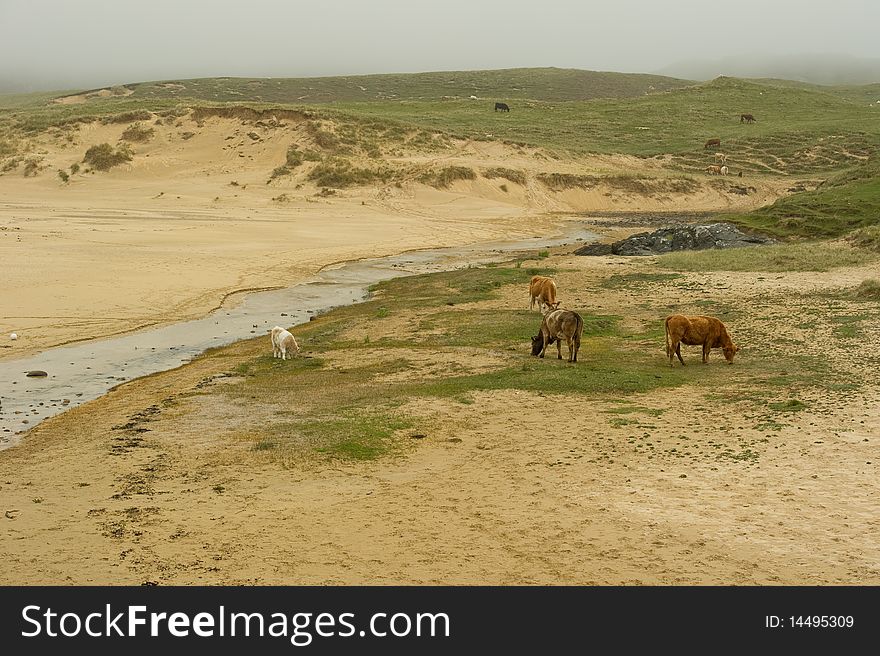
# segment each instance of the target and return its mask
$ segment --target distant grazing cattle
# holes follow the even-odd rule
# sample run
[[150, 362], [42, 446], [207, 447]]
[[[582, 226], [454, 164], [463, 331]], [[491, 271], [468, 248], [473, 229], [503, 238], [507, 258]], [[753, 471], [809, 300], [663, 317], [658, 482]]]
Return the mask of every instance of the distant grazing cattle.
[[714, 162], [722, 164], [726, 164], [727, 160], [727, 157], [725, 153], [717, 152], [714, 155]]
[[721, 173], [722, 167], [717, 165], [710, 165], [706, 167], [706, 172], [715, 175], [720, 175]]
[[555, 282], [552, 278], [536, 275], [532, 277], [529, 286], [529, 292], [530, 298], [529, 307], [530, 311], [537, 304], [539, 310], [543, 312], [545, 307], [550, 310], [557, 310], [560, 302], [557, 299], [557, 287]]
[[756, 121], [756, 120], [752, 114], [742, 114], [741, 113], [740, 118], [741, 123], [745, 122], [746, 123], [752, 123]]
[[531, 338], [532, 346], [531, 354], [543, 358], [547, 347], [555, 341], [557, 345], [558, 359], [562, 360], [561, 345], [563, 338], [567, 343], [569, 355], [568, 362], [572, 363], [577, 362], [577, 355], [580, 345], [583, 328], [583, 321], [580, 315], [575, 312], [567, 310], [555, 310], [544, 315], [539, 334]]
[[509, 112], [510, 110], [509, 106], [506, 103], [496, 102], [494, 108], [495, 111]]
[[721, 143], [720, 139], [717, 138], [713, 139], [708, 139], [704, 145], [704, 149], [708, 149], [712, 147], [720, 147]]
[[724, 356], [729, 364], [733, 363], [734, 356], [739, 349], [733, 342], [725, 326], [719, 319], [709, 316], [697, 316], [671, 315], [665, 319], [666, 345], [666, 351], [670, 366], [674, 366], [673, 355], [677, 356], [682, 365], [685, 365], [680, 352], [680, 345], [702, 345], [702, 363], [707, 363], [711, 348], [722, 348]]
[[271, 329], [270, 336], [273, 349], [273, 357], [280, 357], [285, 361], [289, 352], [292, 357], [299, 352], [299, 347], [293, 335], [285, 329], [279, 326], [276, 326]]
[[720, 174], [726, 177], [729, 173], [729, 169], [726, 165], [720, 167]]

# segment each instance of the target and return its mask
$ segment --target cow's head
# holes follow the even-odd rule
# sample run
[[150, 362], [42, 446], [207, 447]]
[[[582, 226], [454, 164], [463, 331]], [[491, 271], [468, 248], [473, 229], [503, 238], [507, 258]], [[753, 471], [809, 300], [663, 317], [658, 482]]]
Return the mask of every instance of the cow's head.
[[540, 355], [541, 351], [542, 351], [544, 346], [543, 340], [543, 336], [540, 332], [537, 336], [531, 337], [531, 355], [536, 356]]
[[723, 347], [722, 351], [725, 358], [728, 364], [733, 364], [734, 357], [736, 353], [741, 349], [731, 341], [727, 345]]
[[554, 303], [548, 303], [546, 304], [547, 308], [546, 312], [548, 313], [556, 310], [559, 309], [559, 305], [561, 304], [561, 301], [558, 301]]

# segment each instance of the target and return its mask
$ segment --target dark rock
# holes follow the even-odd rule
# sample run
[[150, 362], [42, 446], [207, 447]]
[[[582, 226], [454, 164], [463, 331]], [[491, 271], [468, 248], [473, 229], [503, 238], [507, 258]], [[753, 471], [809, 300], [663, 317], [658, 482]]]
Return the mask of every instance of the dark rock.
[[44, 377], [48, 376], [47, 372], [40, 370], [31, 370], [33, 371], [28, 371], [26, 374], [27, 377]]
[[662, 228], [652, 232], [640, 233], [612, 244], [590, 244], [574, 251], [575, 255], [604, 255], [611, 254], [623, 256], [635, 256], [661, 254], [675, 251], [732, 248], [774, 243], [773, 239], [763, 236], [746, 234], [730, 223], [715, 223], [702, 225], [685, 225]]
[[612, 244], [600, 243], [591, 243], [580, 248], [574, 251], [576, 255], [592, 255], [590, 256], [608, 255], [612, 254]]

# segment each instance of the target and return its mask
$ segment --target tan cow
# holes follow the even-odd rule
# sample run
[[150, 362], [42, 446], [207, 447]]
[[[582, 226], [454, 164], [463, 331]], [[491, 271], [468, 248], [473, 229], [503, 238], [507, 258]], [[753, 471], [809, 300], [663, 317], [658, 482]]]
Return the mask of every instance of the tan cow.
[[669, 359], [670, 366], [674, 366], [673, 356], [676, 355], [683, 366], [685, 365], [680, 352], [680, 345], [702, 345], [702, 363], [707, 364], [711, 348], [722, 348], [724, 356], [728, 363], [732, 365], [735, 354], [739, 349], [732, 340], [725, 325], [715, 317], [700, 315], [696, 316], [672, 315], [665, 318], [666, 346], [666, 352]]
[[575, 312], [567, 310], [554, 310], [544, 315], [539, 334], [531, 338], [532, 346], [531, 354], [543, 358], [547, 347], [555, 341], [557, 345], [558, 359], [562, 360], [561, 351], [561, 343], [564, 338], [568, 346], [569, 356], [568, 362], [572, 363], [577, 362], [577, 355], [580, 345], [583, 328], [583, 321], [580, 315]]
[[536, 275], [531, 278], [529, 288], [530, 300], [529, 309], [532, 310], [536, 302], [539, 310], [543, 312], [545, 307], [550, 310], [556, 310], [561, 302], [556, 299], [557, 291], [557, 287], [555, 282], [552, 278]]
[[721, 165], [726, 164], [727, 160], [727, 155], [724, 153], [720, 152], [716, 152], [714, 155], [715, 162], [718, 163], [723, 164]]
[[716, 165], [710, 165], [705, 168], [706, 172], [715, 175], [720, 175], [721, 173], [721, 168], [723, 167]]

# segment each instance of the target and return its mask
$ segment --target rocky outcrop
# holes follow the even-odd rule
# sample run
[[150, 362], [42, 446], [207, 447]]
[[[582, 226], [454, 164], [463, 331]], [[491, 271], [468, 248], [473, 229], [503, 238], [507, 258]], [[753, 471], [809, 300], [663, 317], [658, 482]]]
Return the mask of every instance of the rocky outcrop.
[[685, 225], [662, 228], [652, 232], [640, 233], [610, 244], [589, 244], [575, 251], [575, 255], [610, 255], [632, 256], [661, 254], [675, 251], [734, 248], [774, 243], [773, 239], [763, 236], [746, 234], [730, 223], [715, 223], [702, 225]]

